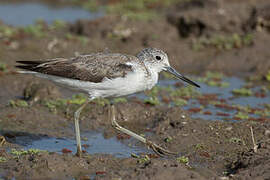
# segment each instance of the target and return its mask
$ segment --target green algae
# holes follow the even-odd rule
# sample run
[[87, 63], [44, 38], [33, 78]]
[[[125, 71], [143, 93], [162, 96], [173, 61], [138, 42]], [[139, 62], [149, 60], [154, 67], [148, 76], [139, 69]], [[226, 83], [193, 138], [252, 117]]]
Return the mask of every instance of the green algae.
[[9, 106], [14, 107], [14, 108], [17, 107], [28, 107], [29, 106], [27, 102], [24, 100], [16, 99], [18, 100], [10, 100], [9, 102]]
[[253, 93], [251, 89], [243, 88], [239, 88], [241, 89], [234, 89], [232, 92], [233, 94], [243, 96], [251, 96]]

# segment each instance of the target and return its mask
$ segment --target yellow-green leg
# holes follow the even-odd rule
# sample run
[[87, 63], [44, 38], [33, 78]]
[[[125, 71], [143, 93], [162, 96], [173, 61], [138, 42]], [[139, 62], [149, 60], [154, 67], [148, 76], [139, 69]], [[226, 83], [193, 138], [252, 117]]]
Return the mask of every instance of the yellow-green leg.
[[115, 107], [112, 103], [109, 108], [109, 116], [111, 120], [112, 126], [116, 129], [138, 140], [142, 142], [152, 149], [154, 152], [161, 156], [168, 155], [177, 155], [177, 153], [169, 151], [148, 140], [145, 138], [121, 126], [116, 122], [115, 113]]
[[81, 112], [89, 102], [89, 100], [86, 100], [86, 101], [74, 114], [75, 131], [76, 135], [77, 149], [77, 151], [76, 156], [81, 157], [82, 153], [81, 142], [80, 134], [79, 121], [80, 114]]

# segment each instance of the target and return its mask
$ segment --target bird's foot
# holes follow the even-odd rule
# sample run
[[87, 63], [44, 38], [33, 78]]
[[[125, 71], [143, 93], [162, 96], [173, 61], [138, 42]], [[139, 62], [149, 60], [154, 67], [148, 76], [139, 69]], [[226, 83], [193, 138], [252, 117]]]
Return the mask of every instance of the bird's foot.
[[176, 152], [172, 152], [163, 148], [160, 146], [156, 144], [151, 141], [147, 140], [146, 142], [147, 146], [151, 148], [157, 155], [162, 156], [175, 156], [179, 153]]
[[80, 158], [82, 157], [82, 151], [80, 147], [77, 147], [77, 151], [75, 155]]

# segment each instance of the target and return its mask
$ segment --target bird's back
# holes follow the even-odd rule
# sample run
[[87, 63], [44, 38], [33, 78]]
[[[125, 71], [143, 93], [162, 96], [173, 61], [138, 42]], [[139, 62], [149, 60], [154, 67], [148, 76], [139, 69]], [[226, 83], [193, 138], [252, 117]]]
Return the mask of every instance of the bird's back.
[[102, 81], [105, 77], [109, 79], [120, 77], [124, 77], [127, 73], [132, 71], [132, 67], [127, 63], [131, 61], [138, 63], [142, 62], [134, 56], [120, 54], [104, 53], [96, 53], [94, 54], [77, 56], [69, 59], [61, 58], [54, 59], [42, 61], [18, 61], [18, 63], [24, 64], [16, 67], [23, 69], [40, 73], [45, 74], [68, 78], [97, 83]]

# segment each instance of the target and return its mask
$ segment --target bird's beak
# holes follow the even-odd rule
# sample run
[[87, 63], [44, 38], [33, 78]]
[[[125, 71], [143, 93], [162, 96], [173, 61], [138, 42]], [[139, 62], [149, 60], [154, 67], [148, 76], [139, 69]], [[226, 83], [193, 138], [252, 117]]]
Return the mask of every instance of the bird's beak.
[[175, 69], [169, 66], [167, 66], [166, 68], [165, 66], [165, 71], [166, 71], [172, 74], [177, 77], [177, 78], [186, 82], [192, 85], [200, 88], [200, 86], [194, 82], [190, 80], [176, 71]]

